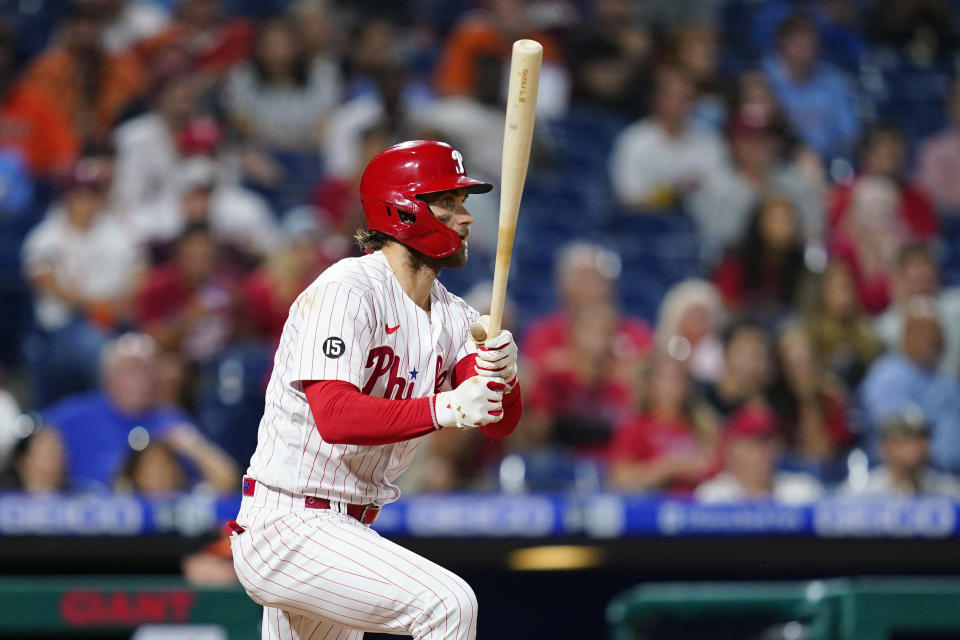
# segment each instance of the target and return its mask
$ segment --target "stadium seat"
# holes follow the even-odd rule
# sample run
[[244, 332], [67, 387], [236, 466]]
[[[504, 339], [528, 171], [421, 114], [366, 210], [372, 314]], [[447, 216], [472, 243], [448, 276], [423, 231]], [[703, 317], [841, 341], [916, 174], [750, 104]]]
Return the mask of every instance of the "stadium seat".
[[501, 490], [510, 492], [523, 491], [567, 491], [573, 489], [581, 491], [596, 491], [602, 487], [603, 471], [598, 463], [585, 460], [579, 460], [566, 452], [556, 449], [549, 449], [530, 453], [508, 455], [502, 460], [498, 469], [498, 479]]
[[264, 345], [254, 344], [237, 344], [230, 347], [220, 358], [204, 367], [200, 374], [200, 386], [197, 410], [197, 417], [203, 431], [243, 467], [249, 459], [255, 448], [260, 420], [263, 415], [266, 383], [272, 361], [272, 351]]
[[950, 86], [950, 71], [935, 64], [919, 66], [904, 55], [885, 49], [879, 49], [863, 59], [860, 67], [858, 83], [860, 90], [862, 111], [869, 119], [891, 121], [902, 127], [912, 149], [923, 138], [936, 132], [945, 126], [944, 105]]

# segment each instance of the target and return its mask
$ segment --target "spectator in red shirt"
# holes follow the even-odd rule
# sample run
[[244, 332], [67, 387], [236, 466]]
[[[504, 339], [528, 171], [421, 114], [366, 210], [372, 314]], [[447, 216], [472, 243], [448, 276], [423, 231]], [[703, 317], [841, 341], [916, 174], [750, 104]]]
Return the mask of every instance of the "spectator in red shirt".
[[[527, 361], [534, 368], [538, 367], [538, 363], [545, 353], [552, 349], [565, 347], [571, 343], [571, 324], [573, 316], [595, 304], [611, 304], [618, 307], [615, 288], [620, 269], [620, 259], [616, 254], [598, 245], [586, 242], [574, 242], [558, 253], [556, 260], [555, 284], [562, 308], [553, 314], [532, 323], [527, 330], [524, 347]], [[634, 359], [649, 351], [653, 344], [653, 332], [647, 323], [641, 319], [618, 315], [615, 338], [618, 358]]]
[[580, 308], [571, 318], [569, 339], [546, 349], [540, 355], [525, 414], [527, 418], [525, 436], [536, 443], [554, 444], [571, 449], [581, 456], [601, 458], [605, 455], [614, 427], [632, 402], [635, 376], [634, 361], [619, 358], [616, 350], [617, 330], [619, 315], [615, 307], [609, 303], [598, 302], [589, 307]]
[[798, 224], [796, 209], [792, 202], [785, 198], [775, 196], [766, 198], [755, 212], [743, 242], [726, 256], [714, 272], [714, 281], [729, 310], [766, 325], [774, 323], [792, 310], [802, 283], [807, 273], [804, 262], [804, 249]]
[[866, 177], [881, 177], [893, 181], [897, 196], [896, 213], [906, 232], [915, 240], [931, 240], [938, 234], [938, 222], [932, 201], [922, 189], [909, 181], [905, 174], [907, 159], [907, 147], [903, 132], [898, 126], [890, 124], [877, 124], [867, 130], [861, 143], [860, 164], [860, 174], [850, 183], [837, 186], [828, 198], [828, 229], [832, 235], [843, 229], [843, 222], [849, 215], [854, 204], [854, 192], [859, 182]]
[[633, 491], [658, 490], [689, 493], [701, 482], [717, 471], [716, 445], [718, 440], [718, 426], [715, 414], [697, 395], [686, 364], [662, 352], [655, 356], [644, 377], [643, 401], [638, 412], [629, 416], [618, 425], [611, 449], [612, 464], [609, 482], [616, 489]]
[[843, 477], [843, 471], [839, 468], [840, 458], [852, 439], [847, 417], [845, 394], [839, 384], [823, 368], [819, 361], [810, 335], [802, 325], [796, 324], [785, 328], [778, 336], [774, 357], [777, 367], [777, 376], [770, 390], [770, 401], [780, 420], [780, 432], [785, 445], [785, 459], [782, 464], [823, 477], [838, 480]]
[[828, 247], [831, 256], [847, 265], [854, 280], [860, 302], [866, 312], [876, 314], [884, 310], [890, 302], [892, 278], [901, 248], [911, 241], [911, 234], [904, 220], [899, 216], [897, 208], [898, 197], [896, 184], [888, 178], [879, 176], [866, 176], [859, 178], [852, 193], [849, 211], [831, 238]]
[[290, 307], [298, 295], [328, 266], [346, 255], [346, 248], [339, 242], [327, 242], [332, 234], [319, 221], [320, 212], [309, 206], [290, 211], [285, 218], [282, 227], [284, 237], [283, 244], [270, 255], [262, 266], [244, 279], [241, 290], [243, 310], [242, 316], [250, 324], [249, 328], [256, 336], [268, 339], [272, 345], [278, 344]]
[[218, 263], [218, 248], [206, 224], [196, 223], [187, 227], [178, 240], [173, 258], [152, 270], [137, 294], [135, 302], [137, 321], [157, 342], [161, 349], [169, 354], [181, 354], [187, 361], [206, 362], [219, 354], [233, 334], [234, 318], [232, 276]]

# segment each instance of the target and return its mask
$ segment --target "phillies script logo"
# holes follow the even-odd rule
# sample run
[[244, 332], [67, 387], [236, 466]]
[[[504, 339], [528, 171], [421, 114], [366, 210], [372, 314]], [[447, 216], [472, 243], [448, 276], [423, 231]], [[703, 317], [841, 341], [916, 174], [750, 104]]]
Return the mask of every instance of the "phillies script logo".
[[380, 346], [372, 349], [369, 354], [365, 366], [367, 368], [373, 368], [371, 375], [361, 392], [368, 396], [382, 376], [387, 376], [387, 384], [383, 396], [384, 398], [403, 399], [409, 399], [412, 395], [414, 384], [408, 383], [404, 376], [400, 375], [400, 359], [389, 346]]
[[437, 356], [436, 366], [435, 381], [434, 394], [441, 392], [444, 383], [447, 377], [447, 371], [443, 370], [443, 364], [442, 357]]
[[71, 589], [62, 595], [59, 604], [60, 615], [65, 622], [74, 627], [97, 626], [134, 626], [146, 623], [183, 623], [189, 621], [191, 610], [195, 602], [195, 595], [187, 590], [141, 591], [106, 591], [94, 589]]
[[[412, 397], [417, 377], [420, 373], [415, 368], [409, 371], [401, 368], [400, 359], [389, 346], [380, 346], [374, 348], [369, 352], [365, 367], [373, 370], [362, 390], [362, 394], [369, 395], [381, 379], [386, 376], [386, 386], [382, 397], [390, 399], [408, 399]], [[446, 372], [442, 370], [442, 358], [438, 356], [435, 375], [435, 393], [439, 391], [446, 378]]]

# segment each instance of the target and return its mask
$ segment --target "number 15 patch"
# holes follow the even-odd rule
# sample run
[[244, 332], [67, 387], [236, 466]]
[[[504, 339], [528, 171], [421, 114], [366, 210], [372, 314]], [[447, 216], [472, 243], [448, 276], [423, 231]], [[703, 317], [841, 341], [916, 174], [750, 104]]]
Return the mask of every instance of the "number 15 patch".
[[336, 359], [342, 356], [345, 351], [345, 343], [341, 338], [334, 336], [328, 338], [323, 342], [322, 349], [325, 356], [332, 359]]

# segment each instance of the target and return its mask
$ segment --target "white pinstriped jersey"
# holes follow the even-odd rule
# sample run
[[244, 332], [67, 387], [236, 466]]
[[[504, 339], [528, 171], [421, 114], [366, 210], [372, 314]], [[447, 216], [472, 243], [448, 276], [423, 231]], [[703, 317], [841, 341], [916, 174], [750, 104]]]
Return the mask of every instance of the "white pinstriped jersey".
[[392, 444], [374, 446], [331, 444], [322, 439], [300, 383], [312, 380], [343, 380], [371, 396], [394, 399], [424, 397], [438, 392], [458, 361], [477, 350], [469, 335], [469, 325], [479, 314], [435, 280], [431, 290], [431, 311], [429, 315], [406, 295], [381, 251], [361, 257], [344, 259], [327, 269], [294, 301], [282, 334], [266, 396], [265, 412], [259, 427], [257, 447], [246, 474], [264, 484], [296, 494], [324, 497], [338, 502], [386, 504], [395, 500], [401, 492], [392, 482], [411, 464], [419, 439]]

